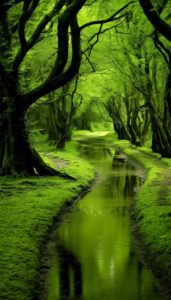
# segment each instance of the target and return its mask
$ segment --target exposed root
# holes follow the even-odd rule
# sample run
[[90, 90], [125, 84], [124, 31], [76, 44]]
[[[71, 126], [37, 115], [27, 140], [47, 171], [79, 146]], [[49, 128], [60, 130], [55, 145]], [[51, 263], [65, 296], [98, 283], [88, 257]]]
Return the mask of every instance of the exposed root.
[[40, 176], [56, 176], [67, 179], [71, 180], [75, 180], [77, 179], [65, 173], [60, 172], [49, 166], [45, 163], [39, 154], [34, 148], [30, 148], [28, 152], [27, 153], [27, 160], [23, 155], [23, 161], [21, 157], [21, 163], [20, 161], [12, 164], [9, 160], [0, 170], [0, 176], [26, 177], [39, 175]]

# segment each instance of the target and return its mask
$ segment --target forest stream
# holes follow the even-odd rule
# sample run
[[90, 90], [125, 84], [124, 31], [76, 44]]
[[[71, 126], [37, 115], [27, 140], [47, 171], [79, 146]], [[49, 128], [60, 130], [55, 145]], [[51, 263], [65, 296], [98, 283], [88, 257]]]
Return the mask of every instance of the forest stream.
[[82, 157], [86, 158], [94, 165], [97, 172], [97, 176], [91, 191], [84, 196], [81, 200], [76, 202], [66, 213], [60, 225], [55, 232], [49, 246], [50, 252], [50, 259], [45, 288], [45, 300], [154, 300], [161, 300], [166, 299], [159, 291], [157, 283], [150, 270], [144, 265], [135, 252], [131, 229], [131, 223], [129, 213], [133, 199], [137, 190], [141, 185], [145, 176], [143, 171], [123, 154], [106, 145], [96, 142], [92, 143], [83, 141], [79, 144]]

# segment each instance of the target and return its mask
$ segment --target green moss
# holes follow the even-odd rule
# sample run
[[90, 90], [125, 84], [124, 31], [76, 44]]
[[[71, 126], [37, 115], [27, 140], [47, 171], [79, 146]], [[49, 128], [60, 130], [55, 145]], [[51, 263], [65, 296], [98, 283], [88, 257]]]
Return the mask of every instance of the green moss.
[[[78, 195], [82, 189], [89, 185], [94, 176], [94, 169], [85, 161], [78, 157], [80, 156], [75, 157], [76, 151], [75, 143], [68, 145], [67, 151], [58, 153], [54, 150], [54, 146], [49, 146], [45, 145], [43, 136], [36, 143], [37, 149], [41, 152], [47, 163], [58, 168], [58, 162], [60, 170], [75, 177], [77, 181], [71, 181], [56, 177], [42, 177], [14, 179], [12, 178], [1, 178], [0, 189], [0, 245], [0, 299], [17, 300], [31, 299], [34, 288], [34, 284], [38, 271], [40, 245], [48, 230], [52, 224], [55, 216], [60, 212], [62, 205]], [[64, 159], [67, 163], [60, 166]]]

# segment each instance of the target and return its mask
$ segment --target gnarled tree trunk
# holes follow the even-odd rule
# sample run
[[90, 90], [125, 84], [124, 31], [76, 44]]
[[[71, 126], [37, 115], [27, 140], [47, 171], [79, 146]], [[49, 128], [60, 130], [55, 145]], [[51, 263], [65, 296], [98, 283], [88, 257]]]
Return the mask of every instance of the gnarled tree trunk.
[[170, 158], [171, 156], [171, 140], [169, 134], [169, 133], [165, 127], [163, 127], [163, 125], [161, 121], [155, 116], [151, 116], [152, 130], [152, 150], [157, 153], [161, 154], [162, 157], [166, 157]]
[[3, 77], [1, 83], [0, 106], [0, 175], [22, 176], [41, 175], [59, 175], [66, 178], [70, 178], [70, 176], [61, 173], [45, 164], [41, 157], [36, 151], [30, 144], [28, 135], [28, 131], [26, 127], [25, 116], [25, 111], [19, 108], [18, 103], [18, 75], [11, 72], [4, 72]]
[[29, 142], [28, 133], [25, 123], [25, 112], [17, 110], [15, 105], [12, 105], [16, 102], [14, 98], [10, 98], [6, 103], [7, 105], [6, 110], [3, 111], [3, 117], [1, 120], [1, 126], [2, 130], [0, 135], [1, 155], [1, 165], [0, 175], [10, 175], [14, 176], [17, 175], [28, 176], [37, 174], [40, 175], [58, 175], [59, 172], [46, 165], [43, 161], [39, 154], [31, 146]]

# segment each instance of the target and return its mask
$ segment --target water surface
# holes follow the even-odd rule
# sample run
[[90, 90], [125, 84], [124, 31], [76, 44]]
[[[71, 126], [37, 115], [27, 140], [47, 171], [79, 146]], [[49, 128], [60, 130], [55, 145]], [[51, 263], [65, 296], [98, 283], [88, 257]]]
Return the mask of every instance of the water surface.
[[156, 283], [151, 271], [144, 266], [135, 253], [131, 235], [131, 229], [129, 215], [129, 210], [135, 194], [144, 179], [144, 174], [142, 170], [130, 163], [126, 157], [115, 150], [111, 149], [100, 144], [85, 144], [81, 143], [81, 155], [89, 160], [95, 166], [98, 173], [96, 181], [92, 190], [82, 199], [74, 205], [70, 213], [66, 213], [64, 220], [55, 233], [55, 237], [51, 244], [51, 259], [46, 286], [47, 291], [46, 300], [151, 300], [160, 300], [165, 298], [158, 292]]

